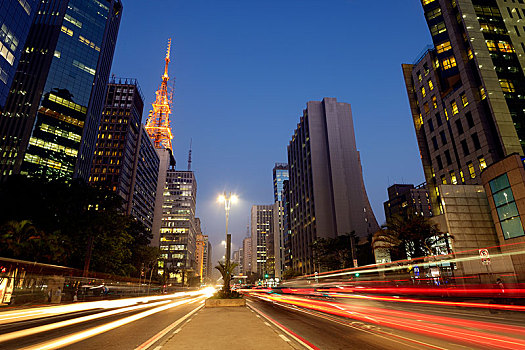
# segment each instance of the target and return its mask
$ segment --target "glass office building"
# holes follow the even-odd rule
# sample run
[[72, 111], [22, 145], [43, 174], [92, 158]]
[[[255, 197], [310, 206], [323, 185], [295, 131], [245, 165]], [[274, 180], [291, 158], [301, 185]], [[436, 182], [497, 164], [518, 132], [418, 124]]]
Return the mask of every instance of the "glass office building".
[[0, 124], [0, 150], [3, 155], [0, 160], [0, 180], [12, 174], [40, 175], [50, 178], [62, 177], [67, 178], [79, 177], [88, 180], [94, 149], [104, 102], [106, 86], [109, 76], [122, 10], [121, 0], [53, 0], [40, 3], [28, 37]]
[[14, 75], [34, 16], [36, 12], [37, 0], [0, 0], [0, 113], [5, 104]]

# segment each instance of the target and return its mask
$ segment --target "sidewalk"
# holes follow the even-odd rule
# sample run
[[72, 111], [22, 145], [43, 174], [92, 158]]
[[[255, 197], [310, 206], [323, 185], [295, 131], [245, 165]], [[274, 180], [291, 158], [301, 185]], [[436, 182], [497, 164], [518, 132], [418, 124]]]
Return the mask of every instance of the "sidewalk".
[[230, 350], [243, 349], [265, 350], [272, 349], [278, 350], [295, 349], [289, 339], [262, 319], [257, 317], [255, 313], [246, 307], [221, 307], [219, 308], [202, 308], [194, 317], [177, 329], [169, 340], [162, 345], [162, 350], [200, 349], [204, 350], [226, 349]]

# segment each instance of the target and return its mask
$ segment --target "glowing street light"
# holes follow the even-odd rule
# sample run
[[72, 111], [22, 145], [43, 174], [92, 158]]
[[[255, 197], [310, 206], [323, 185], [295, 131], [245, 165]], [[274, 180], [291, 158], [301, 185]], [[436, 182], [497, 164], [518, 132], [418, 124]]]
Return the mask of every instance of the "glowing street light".
[[224, 203], [226, 222], [226, 266], [229, 266], [230, 262], [231, 250], [231, 236], [228, 232], [229, 215], [232, 203], [236, 203], [238, 201], [238, 197], [230, 192], [227, 194], [225, 191], [224, 194], [218, 196], [217, 202]]

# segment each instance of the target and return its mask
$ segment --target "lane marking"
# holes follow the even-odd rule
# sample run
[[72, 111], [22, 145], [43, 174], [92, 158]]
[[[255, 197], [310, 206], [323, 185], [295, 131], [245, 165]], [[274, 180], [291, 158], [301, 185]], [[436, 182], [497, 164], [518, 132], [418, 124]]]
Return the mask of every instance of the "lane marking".
[[270, 326], [270, 324], [268, 322], [264, 322], [265, 325]]
[[276, 321], [272, 319], [268, 316], [253, 306], [251, 302], [247, 301], [247, 306], [255, 312], [256, 316], [261, 315], [276, 327], [293, 339], [300, 345], [309, 350], [321, 350], [314, 345], [306, 340]]
[[183, 327], [177, 329], [171, 334], [176, 334], [180, 332], [182, 328]]
[[72, 319], [35, 327], [0, 335], [0, 343], [16, 339], [21, 337], [25, 337], [40, 333], [72, 325], [90, 321], [122, 313], [143, 309], [145, 308], [158, 306], [169, 303], [169, 301], [161, 301], [153, 303], [134, 306], [99, 313]]
[[[317, 314], [311, 311], [295, 307], [292, 307], [275, 302], [273, 304], [277, 305], [277, 306], [290, 309], [294, 311], [298, 311], [316, 317], [321, 318], [340, 324], [344, 326], [377, 336], [382, 338], [402, 344], [406, 346], [412, 347], [418, 349], [413, 345], [405, 342], [420, 344], [430, 348], [441, 350], [447, 350], [444, 348], [413, 339], [390, 333], [378, 329], [374, 329], [374, 331], [366, 330], [361, 327], [354, 325], [355, 321], [350, 324], [334, 319], [333, 316], [323, 315]], [[397, 339], [390, 339], [392, 338], [399, 338]], [[401, 340], [406, 342], [399, 341]]]
[[153, 350], [160, 350], [162, 347], [163, 346], [158, 346]]
[[289, 342], [291, 341], [287, 338], [287, 337], [282, 334], [279, 334], [279, 335], [284, 341]]
[[[176, 327], [204, 307], [204, 304], [200, 304], [199, 306], [164, 329], [136, 348], [135, 350], [147, 350], [159, 340]], [[180, 327], [177, 331], [180, 331]]]
[[149, 316], [187, 303], [191, 300], [185, 300], [171, 303], [146, 311], [111, 322], [79, 332], [75, 333], [35, 345], [23, 348], [27, 350], [48, 350], [60, 348], [86, 339], [94, 336], [114, 329], [128, 324]]

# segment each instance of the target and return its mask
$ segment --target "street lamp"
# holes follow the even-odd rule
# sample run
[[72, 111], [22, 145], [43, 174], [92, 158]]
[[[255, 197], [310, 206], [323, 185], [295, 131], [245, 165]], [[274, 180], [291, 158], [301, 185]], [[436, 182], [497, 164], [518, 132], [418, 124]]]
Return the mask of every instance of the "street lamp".
[[228, 194], [226, 192], [218, 197], [218, 203], [224, 203], [226, 222], [226, 266], [229, 266], [230, 262], [231, 250], [231, 236], [228, 232], [229, 214], [232, 203], [237, 203], [238, 197], [230, 192]]

